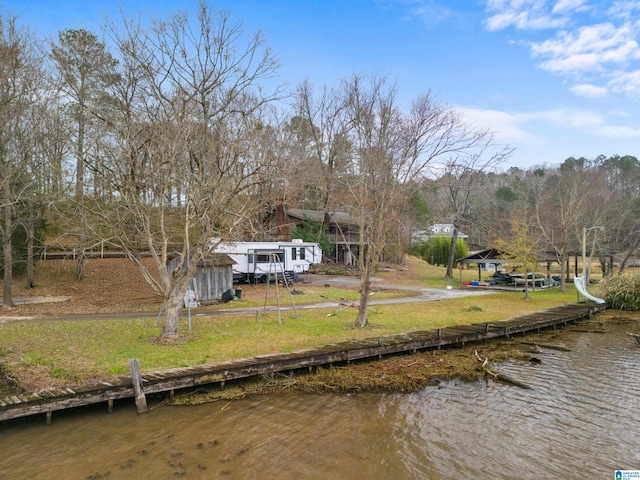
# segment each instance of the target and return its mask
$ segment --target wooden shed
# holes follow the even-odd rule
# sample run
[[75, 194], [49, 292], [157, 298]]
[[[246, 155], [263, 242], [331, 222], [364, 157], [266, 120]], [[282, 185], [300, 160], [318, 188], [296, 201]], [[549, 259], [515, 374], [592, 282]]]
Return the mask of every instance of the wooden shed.
[[[203, 302], [222, 299], [223, 293], [233, 288], [233, 268], [234, 262], [227, 254], [211, 253], [199, 262], [197, 269], [191, 284], [191, 289], [195, 292], [198, 299]], [[175, 269], [179, 262], [179, 258], [175, 258], [169, 261], [168, 268], [170, 274]]]

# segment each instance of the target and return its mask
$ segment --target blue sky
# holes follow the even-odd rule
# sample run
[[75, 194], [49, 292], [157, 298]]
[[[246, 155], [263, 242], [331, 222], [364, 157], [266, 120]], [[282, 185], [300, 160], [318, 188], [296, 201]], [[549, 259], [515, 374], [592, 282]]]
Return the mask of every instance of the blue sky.
[[[401, 103], [407, 105], [420, 94], [431, 92], [439, 102], [459, 109], [469, 123], [493, 130], [497, 142], [516, 148], [512, 157], [502, 168], [556, 165], [571, 156], [593, 158], [599, 155], [640, 155], [640, 0], [599, 1], [581, 0], [218, 0], [211, 4], [230, 11], [234, 19], [241, 22], [249, 34], [261, 30], [280, 63], [280, 78], [293, 88], [304, 78], [319, 86], [337, 84], [341, 78], [355, 74], [382, 74], [398, 83]], [[41, 35], [52, 35], [64, 28], [85, 28], [98, 33], [104, 18], [119, 19], [118, 2], [69, 0], [49, 1], [12, 0], [1, 3], [5, 9]], [[131, 0], [122, 3], [126, 16], [142, 13], [163, 18], [181, 8], [192, 11], [197, 1]]]

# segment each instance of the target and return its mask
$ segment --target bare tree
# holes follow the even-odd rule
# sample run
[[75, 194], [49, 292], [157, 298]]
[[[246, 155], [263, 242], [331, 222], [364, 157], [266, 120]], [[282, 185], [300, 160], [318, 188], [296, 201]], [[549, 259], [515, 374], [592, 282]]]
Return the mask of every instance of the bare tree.
[[327, 227], [329, 217], [337, 203], [335, 196], [338, 185], [337, 180], [344, 171], [350, 148], [348, 134], [350, 127], [350, 120], [346, 113], [346, 104], [343, 95], [337, 90], [324, 86], [320, 93], [316, 94], [310, 82], [305, 81], [298, 88], [296, 96], [295, 109], [297, 114], [299, 138], [305, 140], [300, 142], [305, 148], [303, 155], [308, 161], [308, 167], [306, 180], [308, 185], [313, 187], [315, 199], [314, 207], [323, 212], [323, 230]]
[[[147, 280], [164, 299], [163, 338], [169, 340], [178, 337], [178, 320], [185, 293], [199, 262], [216, 239], [233, 239], [245, 219], [254, 212], [245, 210], [249, 198], [242, 193], [252, 184], [261, 165], [248, 156], [248, 145], [260, 122], [257, 113], [276, 95], [260, 92], [259, 82], [273, 74], [277, 66], [259, 34], [246, 40], [239, 25], [231, 21], [228, 13], [220, 12], [215, 18], [207, 5], [201, 3], [195, 21], [185, 13], [178, 13], [167, 21], [153, 21], [151, 29], [143, 30], [138, 22], [126, 21], [124, 33], [112, 28], [113, 36], [121, 55], [121, 81], [113, 95], [117, 99], [118, 115], [113, 121], [116, 132], [112, 154], [103, 167], [111, 170], [112, 187], [118, 198], [116, 207], [103, 211], [102, 215], [109, 223], [115, 242], [127, 251]], [[168, 262], [174, 255], [179, 259], [177, 267], [169, 272]], [[150, 254], [152, 268], [142, 261], [141, 252]]]
[[66, 105], [65, 110], [75, 126], [74, 142], [76, 163], [75, 182], [75, 198], [79, 201], [85, 193], [85, 188], [87, 157], [87, 142], [89, 131], [101, 113], [106, 91], [115, 80], [113, 73], [116, 61], [96, 35], [84, 29], [75, 30], [68, 29], [58, 33], [58, 44], [51, 44], [51, 57], [57, 70], [56, 82], [63, 94], [62, 102]]
[[601, 183], [597, 191], [609, 193], [607, 201], [602, 225], [606, 227], [605, 233], [607, 241], [607, 251], [600, 253], [607, 254], [609, 258], [601, 257], [603, 272], [612, 274], [613, 268], [613, 256], [617, 253], [621, 253], [622, 257], [619, 264], [618, 273], [623, 273], [629, 260], [640, 245], [640, 161], [636, 157], [627, 155], [621, 157], [616, 155], [609, 158], [597, 157], [597, 168], [603, 174], [598, 177]]
[[3, 303], [4, 307], [13, 307], [12, 287], [13, 277], [13, 254], [12, 241], [16, 226], [17, 204], [24, 200], [32, 181], [28, 174], [26, 164], [32, 153], [32, 125], [29, 120], [37, 103], [40, 92], [42, 73], [42, 63], [35, 47], [35, 42], [30, 32], [26, 29], [18, 26], [14, 17], [0, 16], [0, 205], [2, 209], [1, 230], [3, 257], [4, 280]]
[[21, 260], [26, 263], [26, 288], [35, 288], [35, 250], [36, 242], [40, 242], [44, 239], [45, 225], [45, 201], [44, 190], [48, 169], [47, 159], [41, 147], [43, 139], [42, 128], [48, 107], [47, 91], [43, 88], [44, 84], [44, 78], [42, 68], [42, 59], [32, 58], [36, 62], [31, 81], [31, 98], [28, 103], [29, 107], [25, 112], [13, 132], [13, 141], [16, 157], [19, 161], [19, 174], [14, 179], [19, 182], [21, 193], [15, 205], [16, 226], [24, 232], [24, 242], [26, 249], [22, 254]]
[[427, 173], [427, 169], [437, 157], [461, 152], [477, 143], [477, 138], [468, 132], [456, 112], [437, 103], [428, 95], [421, 96], [414, 101], [409, 112], [403, 113], [397, 105], [396, 87], [379, 78], [373, 78], [368, 81], [357, 75], [343, 82], [345, 104], [350, 122], [349, 143], [352, 147], [348, 173], [342, 179], [351, 211], [359, 224], [359, 241], [358, 264], [361, 276], [361, 294], [358, 314], [355, 324], [362, 327], [367, 324], [368, 297], [371, 289], [371, 277], [377, 266], [392, 229], [397, 228], [396, 220], [411, 194], [410, 186], [420, 184], [414, 181]]
[[480, 211], [485, 184], [486, 174], [493, 171], [512, 154], [513, 150], [507, 147], [499, 147], [494, 142], [492, 133], [487, 130], [473, 131], [469, 130], [460, 133], [467, 138], [465, 148], [457, 151], [446, 160], [443, 165], [437, 181], [431, 184], [434, 191], [433, 198], [441, 204], [441, 210], [451, 222], [453, 226], [445, 277], [449, 279], [453, 279], [453, 269], [455, 261], [455, 248], [461, 226], [465, 222], [472, 222], [473, 218]]
[[535, 201], [536, 208], [535, 213], [538, 226], [548, 248], [554, 252], [561, 267], [561, 288], [563, 292], [567, 288], [565, 283], [569, 273], [568, 265], [570, 256], [578, 253], [582, 246], [582, 235], [583, 229], [598, 225], [602, 225], [604, 210], [606, 203], [597, 199], [600, 194], [606, 194], [602, 187], [602, 182], [598, 179], [599, 175], [582, 162], [567, 161], [556, 169], [547, 171], [545, 175], [544, 194], [536, 196]]
[[[75, 30], [67, 29], [58, 34], [58, 44], [51, 44], [51, 57], [57, 70], [57, 84], [62, 91], [61, 102], [65, 107], [67, 117], [74, 126], [73, 142], [76, 169], [75, 176], [75, 201], [78, 207], [76, 216], [82, 217], [85, 213], [84, 205], [85, 197], [86, 168], [89, 163], [88, 154], [91, 141], [99, 118], [104, 115], [105, 93], [116, 79], [113, 71], [116, 65], [116, 61], [106, 48], [105, 44], [99, 41], [96, 35], [84, 29]], [[88, 220], [81, 217], [81, 221], [76, 224], [79, 229], [77, 235], [79, 246], [76, 277], [78, 281], [82, 279], [88, 232], [86, 228]]]

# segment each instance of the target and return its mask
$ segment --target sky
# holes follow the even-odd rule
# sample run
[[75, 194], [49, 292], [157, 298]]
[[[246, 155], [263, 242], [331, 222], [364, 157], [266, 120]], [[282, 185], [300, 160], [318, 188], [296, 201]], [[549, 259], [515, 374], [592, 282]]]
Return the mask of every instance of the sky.
[[[468, 124], [492, 131], [496, 142], [515, 150], [502, 169], [560, 165], [567, 158], [625, 155], [640, 157], [640, 0], [219, 0], [209, 2], [214, 8], [228, 10], [232, 18], [242, 24], [248, 35], [260, 31], [280, 63], [277, 79], [293, 88], [305, 79], [317, 86], [336, 86], [341, 79], [354, 75], [382, 75], [397, 83], [400, 105], [406, 109], [417, 96], [429, 93], [440, 103], [457, 109]], [[0, 0], [5, 12], [18, 17], [19, 23], [44, 36], [55, 36], [59, 30], [84, 28], [99, 35], [106, 18], [119, 22], [122, 10], [126, 17], [148, 16], [165, 19], [180, 9], [194, 11], [198, 1], [130, 0], [125, 2], [65, 0]]]

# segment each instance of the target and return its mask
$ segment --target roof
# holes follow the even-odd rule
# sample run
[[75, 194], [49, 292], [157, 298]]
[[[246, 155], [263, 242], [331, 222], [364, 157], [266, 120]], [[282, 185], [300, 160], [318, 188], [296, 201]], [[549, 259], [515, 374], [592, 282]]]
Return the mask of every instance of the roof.
[[[501, 250], [494, 248], [486, 248], [481, 250], [473, 252], [467, 256], [456, 260], [459, 263], [481, 263], [500, 264], [510, 259], [507, 253]], [[550, 262], [557, 261], [556, 257], [542, 252], [538, 257], [540, 262]]]
[[[454, 225], [452, 224], [437, 223], [430, 226], [425, 230], [415, 231], [412, 236], [415, 240], [426, 241], [430, 238], [435, 237], [451, 237], [453, 233]], [[466, 239], [470, 237], [462, 231], [458, 231], [457, 238], [462, 239]]]
[[198, 267], [210, 267], [231, 266], [236, 263], [230, 256], [224, 253], [211, 252], [206, 254], [204, 258], [199, 262]]
[[[302, 220], [308, 219], [313, 221], [322, 222], [324, 219], [324, 212], [316, 210], [298, 209], [291, 208], [286, 210], [287, 215]], [[357, 224], [357, 222], [349, 213], [343, 212], [336, 212], [332, 213], [329, 213], [330, 221], [337, 224]]]
[[[429, 227], [429, 231], [433, 234], [438, 235], [446, 235], [451, 236], [454, 229], [454, 225], [450, 223], [435, 223]], [[458, 231], [458, 238], [468, 238], [468, 235], [463, 232]]]
[[457, 259], [457, 263], [485, 263], [500, 264], [504, 262], [506, 253], [502, 251], [495, 248], [488, 248], [471, 253], [464, 258]]
[[[206, 268], [230, 266], [234, 265], [236, 262], [229, 256], [226, 253], [210, 252], [205, 254], [204, 258], [199, 261], [197, 266], [200, 268]], [[170, 268], [175, 268], [179, 261], [181, 256], [178, 254], [174, 254], [169, 257], [168, 264], [173, 266]]]

